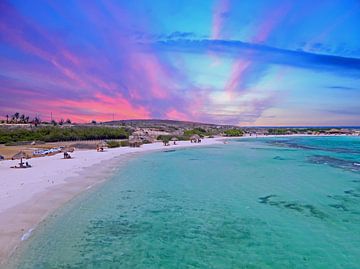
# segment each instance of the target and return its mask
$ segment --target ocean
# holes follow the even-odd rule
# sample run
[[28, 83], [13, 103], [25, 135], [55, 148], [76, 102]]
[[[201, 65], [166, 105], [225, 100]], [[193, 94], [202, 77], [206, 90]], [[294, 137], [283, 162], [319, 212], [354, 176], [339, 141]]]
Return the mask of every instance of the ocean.
[[54, 213], [33, 232], [13, 262], [16, 268], [32, 269], [119, 268], [143, 269], [160, 268], [345, 268], [360, 268], [360, 137], [291, 137], [235, 139], [226, 144], [171, 150], [143, 154], [129, 160], [105, 183], [95, 190], [84, 193]]

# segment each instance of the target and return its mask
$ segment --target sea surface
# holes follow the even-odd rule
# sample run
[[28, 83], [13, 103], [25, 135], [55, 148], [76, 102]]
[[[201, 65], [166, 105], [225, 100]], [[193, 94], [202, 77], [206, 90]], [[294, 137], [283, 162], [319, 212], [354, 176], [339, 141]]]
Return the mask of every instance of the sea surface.
[[30, 237], [14, 262], [17, 268], [31, 269], [126, 268], [136, 269], [169, 268], [312, 268], [342, 268], [351, 269], [360, 268], [360, 137], [279, 137], [232, 140], [229, 144], [171, 150], [144, 154], [129, 161], [111, 179], [95, 190], [83, 194], [48, 218]]

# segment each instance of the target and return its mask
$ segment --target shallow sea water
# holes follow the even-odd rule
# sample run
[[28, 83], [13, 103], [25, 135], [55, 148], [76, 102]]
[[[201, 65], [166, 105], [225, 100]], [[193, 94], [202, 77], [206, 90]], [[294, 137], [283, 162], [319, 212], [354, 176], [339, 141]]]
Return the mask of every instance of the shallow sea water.
[[110, 180], [95, 191], [83, 194], [50, 217], [35, 231], [13, 262], [16, 268], [52, 269], [99, 268], [321, 268], [360, 268], [360, 137], [286, 137], [282, 138], [247, 139], [233, 140], [229, 144], [145, 154], [130, 161]]

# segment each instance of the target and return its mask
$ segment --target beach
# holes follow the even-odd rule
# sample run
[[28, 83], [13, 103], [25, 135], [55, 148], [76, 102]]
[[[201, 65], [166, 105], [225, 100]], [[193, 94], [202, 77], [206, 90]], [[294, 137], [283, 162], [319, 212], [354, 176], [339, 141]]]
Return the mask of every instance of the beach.
[[33, 166], [28, 169], [11, 169], [10, 166], [16, 165], [20, 160], [7, 160], [0, 162], [0, 266], [4, 264], [20, 244], [24, 240], [28, 238], [39, 223], [45, 219], [49, 214], [70, 200], [78, 194], [89, 189], [93, 186], [102, 182], [111, 176], [112, 172], [121, 161], [125, 161], [133, 155], [150, 151], [176, 149], [174, 148], [205, 146], [224, 142], [217, 138], [209, 138], [203, 139], [201, 143], [191, 143], [188, 141], [178, 141], [176, 145], [172, 145], [165, 147], [162, 142], [143, 145], [139, 148], [123, 147], [119, 148], [107, 149], [103, 152], [97, 152], [94, 150], [81, 150], [71, 153], [72, 159], [67, 160], [62, 158], [62, 154], [46, 157], [34, 158], [27, 161]]
[[[75, 150], [71, 155], [73, 159], [64, 159], [62, 154], [26, 160], [33, 166], [28, 169], [11, 169], [10, 167], [17, 164], [20, 160], [7, 160], [0, 162], [0, 268], [5, 264], [9, 258], [23, 242], [28, 239], [39, 224], [46, 219], [49, 215], [79, 194], [96, 186], [110, 178], [118, 169], [122, 169], [122, 164], [126, 166], [126, 162], [142, 153], [154, 151], [165, 151], [185, 147], [195, 147], [219, 144], [224, 144], [224, 137], [203, 139], [201, 143], [191, 143], [187, 141], [178, 141], [176, 145], [165, 146], [160, 142], [142, 145], [138, 148], [123, 147], [110, 149], [100, 152], [93, 150]], [[311, 136], [311, 135], [287, 135], [281, 137], [288, 137]], [[241, 138], [256, 138], [256, 136], [245, 136]], [[266, 136], [270, 138], [275, 136]]]
[[[137, 153], [121, 154], [89, 168], [80, 174], [66, 179], [72, 184], [60, 185], [52, 191], [31, 200], [32, 210], [50, 210], [50, 204], [56, 209], [30, 233], [26, 231], [21, 235], [25, 240], [10, 258], [5, 268], [37, 269], [42, 268], [186, 268], [192, 267], [201, 268], [358, 268], [359, 232], [359, 222], [360, 142], [359, 137], [342, 136], [334, 137], [281, 136], [277, 137], [229, 139], [227, 144], [206, 142], [204, 147], [178, 149], [159, 145], [161, 150], [150, 150], [145, 154]], [[29, 214], [18, 211], [16, 217], [29, 218]], [[57, 199], [64, 200], [68, 196], [71, 201], [61, 204]], [[91, 186], [95, 186], [88, 191], [82, 191]], [[100, 180], [105, 183], [93, 185]]]

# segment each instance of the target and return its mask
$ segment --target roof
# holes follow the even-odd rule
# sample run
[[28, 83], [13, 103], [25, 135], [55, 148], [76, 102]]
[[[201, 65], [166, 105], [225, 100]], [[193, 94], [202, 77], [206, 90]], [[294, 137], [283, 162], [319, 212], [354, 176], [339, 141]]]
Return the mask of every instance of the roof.
[[108, 146], [106, 142], [105, 141], [101, 141], [96, 145], [99, 147], [104, 147]]
[[200, 136], [196, 134], [195, 134], [191, 136], [190, 139], [200, 139]]
[[21, 151], [19, 152], [12, 157], [13, 161], [14, 159], [29, 158], [29, 155], [24, 152], [25, 151]]

